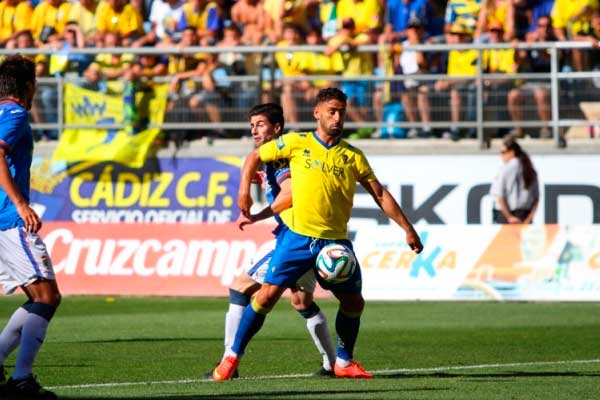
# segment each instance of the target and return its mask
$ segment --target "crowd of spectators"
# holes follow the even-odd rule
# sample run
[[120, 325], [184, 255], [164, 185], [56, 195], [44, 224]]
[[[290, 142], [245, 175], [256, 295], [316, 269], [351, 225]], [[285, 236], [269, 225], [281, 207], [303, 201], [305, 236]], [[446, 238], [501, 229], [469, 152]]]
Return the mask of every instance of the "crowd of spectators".
[[[408, 122], [416, 126], [398, 132], [398, 137], [424, 137], [443, 136], [457, 139], [474, 135], [474, 129], [459, 129], [460, 121], [474, 121], [476, 80], [439, 79], [428, 81], [421, 79], [385, 80], [392, 75], [444, 74], [450, 76], [476, 76], [478, 52], [472, 49], [437, 53], [402, 50], [406, 44], [441, 43], [507, 43], [564, 40], [589, 41], [597, 48], [600, 35], [600, 7], [597, 0], [326, 0], [0, 0], [0, 46], [8, 49], [51, 48], [52, 54], [35, 56], [38, 77], [76, 77], [85, 88], [121, 96], [128, 82], [135, 82], [139, 91], [151, 86], [152, 78], [169, 76], [168, 119], [193, 121], [207, 120], [218, 125], [232, 109], [243, 110], [256, 101], [280, 100], [290, 125], [305, 119], [316, 90], [327, 85], [339, 85], [349, 97], [348, 114], [350, 121], [366, 125], [368, 121], [383, 121], [390, 104], [397, 104]], [[521, 137], [526, 131], [517, 124], [524, 119], [524, 104], [535, 104], [535, 118], [545, 123], [550, 120], [549, 81], [526, 82], [509, 77], [518, 72], [550, 72], [549, 54], [545, 50], [484, 50], [481, 62], [484, 72], [506, 74], [508, 78], [484, 80], [484, 102], [497, 105], [497, 113], [505, 112], [515, 123], [514, 134]], [[230, 76], [263, 74], [258, 55], [225, 51], [218, 54], [169, 53], [169, 49], [193, 46], [222, 46], [228, 48], [247, 45], [289, 46], [302, 44], [327, 45], [324, 52], [278, 52], [274, 53], [275, 77], [296, 77], [273, 86], [263, 81], [262, 94], [246, 82], [226, 79]], [[600, 59], [595, 51], [575, 49], [561, 52], [561, 68], [583, 71], [600, 69]], [[56, 108], [56, 87], [41, 85], [32, 115], [36, 122], [55, 122], [55, 113], [43, 111]], [[165, 55], [144, 55], [100, 53], [94, 56], [74, 53], [72, 48], [101, 47], [165, 48]], [[446, 96], [448, 119], [453, 122], [444, 130], [431, 129], [432, 114], [437, 110], [431, 99], [436, 96]], [[366, 126], [353, 133], [357, 137], [386, 136], [387, 132]], [[340, 75], [348, 79], [332, 82], [300, 78], [309, 75]], [[358, 52], [355, 47], [363, 44], [380, 44], [380, 53]], [[363, 81], [356, 78], [365, 75], [383, 77], [381, 82]], [[549, 137], [550, 131], [546, 125], [531, 136]], [[47, 138], [57, 138], [57, 132], [45, 131]]]

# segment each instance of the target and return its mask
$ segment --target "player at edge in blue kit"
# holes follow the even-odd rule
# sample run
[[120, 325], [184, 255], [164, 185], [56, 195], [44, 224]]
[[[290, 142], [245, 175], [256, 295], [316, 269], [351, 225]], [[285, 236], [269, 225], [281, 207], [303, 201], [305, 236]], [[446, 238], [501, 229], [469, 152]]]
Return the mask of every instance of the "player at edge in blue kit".
[[[318, 350], [322, 356], [322, 367], [314, 376], [333, 376], [333, 364], [335, 360], [335, 352], [326, 317], [313, 300], [313, 294], [316, 284], [314, 271], [310, 270], [297, 280], [296, 286], [291, 288], [291, 304], [306, 320], [307, 328]], [[248, 216], [241, 214], [237, 221], [238, 227], [243, 230], [245, 226], [274, 216], [278, 224], [273, 233], [276, 237], [281, 230], [287, 215], [292, 204], [289, 164], [287, 160], [276, 160], [266, 164], [264, 172], [256, 175], [264, 184], [266, 197], [269, 205], [256, 214]], [[229, 288], [230, 305], [225, 318], [225, 348], [223, 359], [233, 354], [231, 350], [244, 309], [249, 304], [251, 296], [261, 288], [273, 252], [273, 248], [264, 253], [257, 255], [250, 269], [238, 277]], [[282, 107], [274, 103], [265, 103], [253, 107], [248, 113], [251, 134], [256, 148], [257, 147], [280, 136], [284, 128], [284, 119]], [[213, 370], [205, 377], [212, 378]]]
[[13, 374], [0, 389], [0, 398], [57, 399], [56, 395], [40, 386], [33, 375], [32, 366], [45, 337], [48, 326], [61, 300], [52, 265], [45, 245], [38, 233], [42, 225], [41, 219], [29, 205], [30, 173], [33, 151], [33, 135], [29, 124], [27, 112], [31, 105], [36, 85], [35, 66], [32, 61], [19, 55], [7, 57], [0, 65], [0, 280], [5, 294], [9, 294], [19, 288], [26, 294], [28, 300], [12, 314], [0, 336], [0, 380], [4, 381], [4, 360], [15, 348], [19, 347]]
[[[261, 162], [268, 162], [284, 158], [289, 160], [291, 173], [292, 199], [291, 217], [278, 236], [275, 250], [263, 285], [244, 311], [232, 349], [233, 354], [223, 359], [213, 372], [213, 381], [229, 380], [238, 366], [245, 349], [252, 337], [260, 330], [268, 312], [272, 309], [285, 289], [293, 286], [299, 276], [314, 267], [317, 255], [324, 246], [331, 243], [341, 243], [352, 249], [352, 244], [347, 238], [347, 228], [357, 181], [369, 192], [382, 211], [402, 228], [406, 235], [406, 242], [413, 251], [420, 253], [423, 248], [420, 238], [396, 201], [377, 179], [363, 153], [341, 138], [347, 99], [346, 95], [337, 88], [327, 88], [319, 91], [313, 111], [313, 115], [317, 122], [317, 130], [313, 132], [287, 134], [263, 145], [249, 154], [242, 169], [238, 198], [238, 204], [242, 213], [248, 216], [252, 202], [250, 191], [251, 182]], [[336, 319], [337, 346], [334, 373], [336, 377], [357, 378], [372, 378], [373, 374], [368, 373], [353, 357], [354, 347], [359, 333], [360, 319], [364, 306], [360, 266], [358, 264], [351, 278], [343, 283], [329, 283], [317, 276], [320, 285], [333, 293], [340, 303]]]

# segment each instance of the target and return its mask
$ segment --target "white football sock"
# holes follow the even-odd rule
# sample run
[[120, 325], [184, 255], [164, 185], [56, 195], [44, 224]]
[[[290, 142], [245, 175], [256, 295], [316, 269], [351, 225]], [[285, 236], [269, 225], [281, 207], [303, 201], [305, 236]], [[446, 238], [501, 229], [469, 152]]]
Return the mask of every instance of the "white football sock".
[[340, 366], [341, 367], [347, 367], [351, 364], [351, 360], [347, 360], [337, 357], [336, 360], [336, 364]]
[[25, 308], [19, 307], [12, 315], [1, 334], [0, 335], [0, 365], [3, 365], [6, 358], [18, 345], [20, 340], [22, 327], [29, 313]]
[[335, 351], [328, 325], [327, 320], [322, 311], [319, 311], [317, 314], [307, 319], [307, 328], [316, 346], [323, 358], [323, 369], [330, 371], [333, 369], [333, 364], [335, 360]]
[[223, 357], [224, 358], [231, 355], [236, 355], [232, 352], [231, 348], [235, 340], [235, 338], [245, 307], [237, 304], [230, 303], [228, 311], [226, 314], [225, 323], [225, 338], [224, 342], [225, 346], [225, 351]]
[[23, 325], [21, 334], [20, 347], [16, 361], [15, 368], [12, 375], [14, 379], [20, 379], [29, 376], [32, 372], [32, 366], [35, 358], [44, 340], [49, 322], [48, 320], [34, 313], [30, 313], [25, 320]]

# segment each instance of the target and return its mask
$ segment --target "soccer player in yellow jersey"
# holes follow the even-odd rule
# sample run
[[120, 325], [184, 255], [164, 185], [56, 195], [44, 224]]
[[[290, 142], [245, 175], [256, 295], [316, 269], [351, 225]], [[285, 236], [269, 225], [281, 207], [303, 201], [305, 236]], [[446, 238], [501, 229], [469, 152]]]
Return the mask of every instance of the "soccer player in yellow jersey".
[[[341, 243], [352, 249], [352, 244], [347, 238], [347, 227], [357, 181], [372, 195], [381, 209], [405, 231], [407, 244], [417, 253], [422, 251], [423, 246], [418, 235], [396, 201], [377, 179], [363, 152], [341, 139], [346, 108], [346, 95], [337, 88], [327, 88], [319, 91], [313, 113], [318, 125], [315, 132], [287, 134], [263, 145], [249, 154], [243, 166], [239, 191], [238, 204], [243, 214], [248, 216], [252, 202], [250, 195], [250, 185], [260, 163], [283, 159], [289, 160], [291, 173], [292, 200], [293, 206], [290, 213], [286, 216], [284, 229], [280, 234], [263, 286], [245, 309], [232, 348], [232, 355], [225, 357], [213, 372], [213, 381], [230, 380], [247, 345], [255, 333], [261, 328], [266, 316], [286, 289], [293, 286], [299, 277], [314, 266], [317, 255], [324, 246], [331, 243]], [[336, 377], [359, 378], [373, 378], [371, 374], [353, 359], [354, 346], [359, 332], [360, 318], [364, 305], [360, 267], [358, 265], [352, 277], [343, 283], [327, 283], [317, 275], [320, 285], [334, 294], [340, 303], [335, 324], [338, 338], [337, 355], [334, 367]]]

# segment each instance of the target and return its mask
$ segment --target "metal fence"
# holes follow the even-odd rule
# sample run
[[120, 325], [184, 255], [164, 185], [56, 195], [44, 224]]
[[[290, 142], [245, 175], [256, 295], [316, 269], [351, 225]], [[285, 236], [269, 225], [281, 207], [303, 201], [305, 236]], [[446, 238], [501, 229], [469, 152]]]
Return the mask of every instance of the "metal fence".
[[[189, 54], [230, 52], [243, 55], [253, 64], [248, 75], [230, 75], [219, 79], [220, 91], [216, 103], [220, 115], [218, 119], [210, 118], [205, 108], [189, 109], [189, 97], [171, 97], [172, 104], [161, 127], [173, 137], [188, 138], [215, 134], [230, 137], [239, 137], [247, 132], [246, 111], [255, 103], [266, 101], [279, 101], [282, 85], [288, 82], [301, 81], [313, 82], [327, 80], [333, 85], [351, 81], [363, 82], [369, 86], [364, 99], [367, 121], [355, 122], [348, 118], [345, 127], [350, 131], [366, 127], [373, 128], [373, 137], [380, 137], [382, 132], [398, 131], [401, 138], [410, 128], [425, 128], [422, 122], [409, 122], [401, 118], [384, 118], [390, 104], [399, 104], [400, 95], [392, 90], [389, 104], [381, 103], [381, 92], [386, 83], [412, 81], [429, 88], [426, 95], [431, 106], [431, 119], [432, 137], [439, 137], [451, 126], [464, 130], [483, 147], [489, 145], [489, 139], [501, 136], [516, 126], [523, 127], [523, 132], [535, 138], [541, 129], [547, 129], [558, 146], [565, 146], [565, 132], [570, 128], [579, 129], [579, 135], [594, 136], [599, 125], [600, 105], [600, 71], [572, 72], [566, 64], [561, 65], [559, 54], [575, 49], [587, 52], [598, 52], [588, 42], [547, 42], [543, 43], [495, 44], [466, 44], [450, 45], [440, 44], [405, 46], [404, 51], [415, 50], [427, 53], [446, 53], [450, 50], [474, 49], [478, 51], [477, 74], [473, 76], [451, 77], [443, 74], [375, 75], [348, 77], [338, 75], [285, 77], [278, 73], [273, 54], [277, 52], [313, 51], [322, 52], [326, 46], [295, 46], [285, 47], [263, 46], [164, 48], [134, 48], [70, 49], [72, 53], [94, 55], [100, 53], [124, 54]], [[51, 132], [50, 136], [59, 134], [65, 128], [87, 127], [65, 125], [63, 90], [65, 82], [84, 84], [86, 79], [79, 77], [44, 77], [38, 79], [38, 92], [35, 103], [33, 129], [39, 132]], [[482, 51], [489, 49], [505, 49], [509, 48], [546, 51], [550, 54], [551, 73], [503, 74], [484, 74], [482, 67]], [[539, 108], [530, 92], [525, 92], [521, 106], [522, 121], [513, 121], [508, 114], [508, 99], [513, 89], [533, 86], [546, 88], [550, 118], [546, 121], [539, 119]], [[302, 91], [294, 91], [292, 95], [298, 110], [298, 121], [286, 121], [287, 129], [313, 129], [312, 102]], [[450, 117], [452, 110], [449, 91], [435, 91], [434, 84], [440, 80], [461, 80], [465, 82], [459, 91], [462, 103], [460, 120], [453, 124]], [[16, 51], [2, 50], [0, 54], [14, 53], [51, 55], [55, 51], [48, 49], [20, 49]], [[374, 53], [392, 51], [387, 47], [372, 45], [358, 47], [356, 51]], [[171, 76], [156, 80], [168, 82]], [[501, 85], [492, 84], [503, 81]]]

